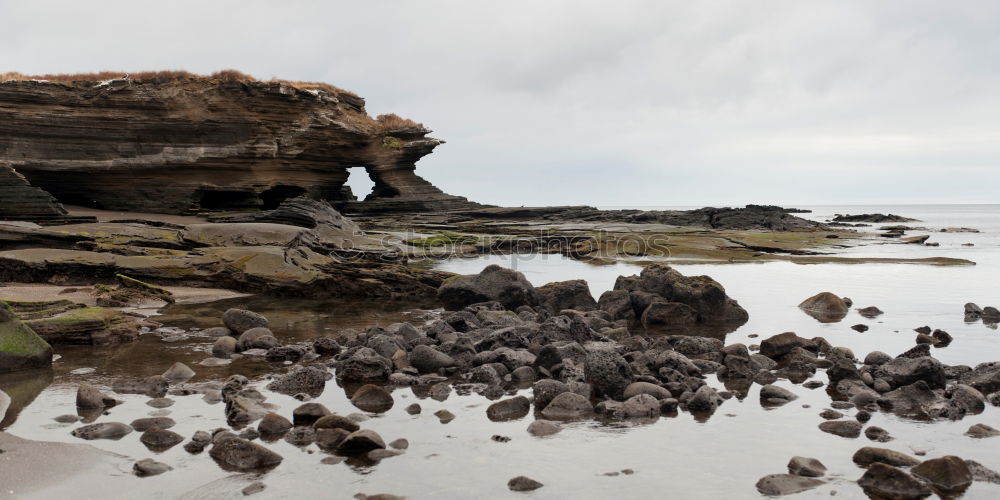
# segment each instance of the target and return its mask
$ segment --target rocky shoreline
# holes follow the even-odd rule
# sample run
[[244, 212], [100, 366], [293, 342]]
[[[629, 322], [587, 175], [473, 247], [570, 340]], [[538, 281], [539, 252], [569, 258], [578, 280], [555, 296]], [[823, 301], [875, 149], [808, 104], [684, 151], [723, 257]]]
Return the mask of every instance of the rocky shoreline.
[[[1000, 483], [995, 466], [951, 454], [929, 457], [896, 451], [894, 429], [868, 423], [881, 414], [904, 421], [958, 421], [1000, 405], [1000, 362], [946, 365], [931, 354], [957, 340], [941, 328], [917, 327], [914, 344], [896, 356], [873, 349], [862, 357], [819, 336], [769, 333], [754, 343], [725, 343], [726, 334], [751, 321], [750, 312], [710, 276], [684, 276], [670, 264], [819, 263], [895, 263], [971, 267], [969, 259], [927, 255], [858, 257], [842, 251], [860, 245], [937, 245], [925, 228], [885, 224], [866, 234], [859, 226], [915, 221], [893, 214], [839, 215], [826, 224], [800, 217], [803, 210], [764, 205], [673, 210], [602, 210], [589, 206], [491, 207], [445, 193], [415, 174], [416, 162], [442, 144], [424, 125], [392, 115], [368, 116], [363, 98], [329, 85], [255, 80], [232, 71], [206, 76], [178, 73], [160, 77], [0, 82], [0, 260], [0, 283], [50, 285], [41, 297], [0, 285], [0, 429], [13, 424], [55, 379], [70, 380], [70, 392], [45, 393], [76, 412], [43, 415], [42, 431], [102, 444], [123, 455], [98, 453], [92, 448], [21, 440], [0, 431], [0, 468], [4, 489], [30, 492], [46, 486], [21, 474], [50, 452], [77, 458], [50, 464], [72, 481], [85, 473], [153, 482], [200, 469], [238, 474], [235, 480], [209, 483], [201, 496], [270, 494], [282, 471], [298, 464], [371, 468], [382, 462], [435, 458], [421, 439], [430, 425], [448, 425], [471, 414], [453, 402], [471, 395], [490, 401], [470, 410], [503, 431], [488, 432], [489, 446], [516, 447], [515, 423], [532, 440], [548, 439], [581, 425], [637, 427], [683, 416], [699, 423], [758, 394], [757, 408], [776, 412], [812, 391], [823, 395], [815, 429], [790, 429], [870, 442], [850, 456], [861, 477], [846, 479], [809, 455], [790, 454], [786, 473], [767, 474], [755, 484], [759, 494], [777, 496], [828, 487], [885, 498], [955, 497], [977, 482]], [[433, 269], [440, 260], [508, 254], [553, 254], [597, 266], [627, 263], [642, 267], [596, 298], [582, 278], [535, 286], [520, 272], [493, 265], [463, 276]], [[323, 312], [306, 337], [287, 338], [290, 317], [233, 306], [216, 317], [210, 308], [181, 308], [173, 287], [225, 290], [229, 297], [253, 294], [261, 301], [308, 301]], [[411, 308], [387, 323], [377, 313], [367, 325], [335, 330], [323, 323], [339, 312], [323, 299]], [[825, 325], [843, 322], [854, 306], [850, 299], [824, 291], [797, 304], [803, 313]], [[513, 492], [558, 491], [560, 479], [538, 469], [507, 472], [496, 484]], [[1000, 316], [995, 307], [965, 304], [963, 320], [995, 328]], [[361, 200], [344, 184], [351, 168], [365, 171], [376, 186]], [[320, 401], [336, 387], [343, 389], [352, 410], [335, 412]], [[880, 320], [879, 307], [855, 308], [866, 321], [850, 328], [860, 336]], [[1000, 436], [999, 430], [982, 421], [967, 428], [969, 440]], [[384, 416], [402, 408], [409, 419], [389, 434]], [[632, 476], [645, 471], [616, 467], [601, 477]], [[74, 366], [78, 354], [98, 366]], [[977, 231], [959, 226], [940, 233]], [[359, 493], [356, 498], [399, 498]], [[504, 471], [519, 462], [506, 456]]]
[[[161, 375], [137, 379], [115, 379], [107, 386], [80, 383], [76, 391], [78, 414], [53, 417], [74, 427], [72, 434], [81, 439], [138, 440], [154, 454], [180, 445], [189, 454], [205, 453], [223, 470], [263, 473], [282, 465], [283, 457], [268, 447], [279, 439], [302, 449], [318, 449], [320, 463], [376, 464], [384, 460], [404, 460], [411, 443], [402, 437], [389, 441], [380, 435], [375, 417], [397, 406], [396, 391], [403, 387], [441, 402], [452, 393], [476, 393], [492, 401], [484, 410], [489, 422], [527, 421], [525, 432], [536, 440], [557, 434], [569, 423], [583, 421], [649, 423], [684, 412], [703, 420], [725, 408], [729, 399], [743, 400], [757, 384], [762, 408], [779, 408], [800, 398], [780, 380], [808, 390], [826, 388], [830, 406], [819, 413], [818, 431], [853, 440], [863, 435], [872, 445], [860, 447], [851, 459], [863, 469], [856, 485], [873, 497], [922, 498], [935, 493], [947, 498], [959, 494], [974, 481], [999, 482], [1000, 475], [982, 463], [953, 456], [920, 458], [897, 451], [891, 431], [866, 423], [879, 412], [905, 419], [958, 421], [1000, 404], [1000, 361], [970, 366], [941, 364], [930, 352], [952, 342], [946, 332], [918, 333], [915, 347], [895, 356], [875, 350], [859, 358], [849, 349], [832, 345], [822, 337], [804, 338], [790, 332], [770, 336], [753, 345], [727, 344], [716, 338], [662, 333], [655, 327], [746, 322], [746, 312], [709, 277], [686, 277], [664, 265], [648, 267], [639, 276], [621, 277], [615, 287], [596, 300], [573, 280], [534, 288], [520, 273], [495, 267], [476, 275], [450, 277], [437, 289], [438, 297], [450, 308], [424, 324], [398, 323], [339, 333], [307, 342], [287, 344], [278, 339], [266, 317], [246, 310], [230, 309], [221, 317], [223, 326], [205, 334], [215, 338], [209, 360], [257, 359], [272, 366], [287, 365], [259, 386], [240, 374], [217, 381], [188, 382], [197, 372], [179, 362]], [[140, 418], [129, 423], [114, 421], [118, 393], [144, 395], [152, 408], [167, 408], [180, 398], [198, 398], [220, 407], [230, 428], [204, 428], [187, 437], [170, 430], [176, 422], [168, 416]], [[826, 467], [813, 457], [791, 456], [787, 472], [764, 476], [755, 486], [762, 494], [774, 496], [801, 492], [826, 484]], [[846, 314], [852, 301], [824, 292], [806, 300], [798, 307], [821, 321]], [[314, 401], [335, 382], [344, 388], [359, 413], [339, 414]], [[134, 461], [134, 474], [141, 477], [171, 474], [173, 466], [153, 458]], [[524, 491], [547, 487], [548, 478], [518, 476], [509, 480], [509, 490]], [[973, 440], [1000, 436], [1000, 430], [977, 423], [966, 431]], [[992, 322], [997, 309], [968, 304], [966, 314]], [[270, 393], [291, 396], [302, 403], [291, 409], [269, 403]], [[650, 324], [663, 311], [686, 310], [690, 313], [665, 315], [684, 324]], [[444, 408], [427, 417], [448, 424], [456, 416]], [[267, 475], [245, 488], [253, 492], [267, 488]], [[423, 414], [420, 403], [405, 407], [410, 416]], [[498, 433], [491, 439], [502, 444], [512, 438]], [[862, 313], [877, 318], [878, 309], [868, 306]]]

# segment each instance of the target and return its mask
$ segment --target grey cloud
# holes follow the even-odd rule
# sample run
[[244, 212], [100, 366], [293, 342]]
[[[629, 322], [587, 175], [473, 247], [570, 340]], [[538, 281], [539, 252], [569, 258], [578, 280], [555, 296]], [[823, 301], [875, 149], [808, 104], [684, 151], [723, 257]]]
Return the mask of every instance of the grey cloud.
[[372, 113], [395, 112], [426, 123], [449, 142], [419, 164], [419, 172], [448, 191], [482, 201], [508, 204], [693, 205], [756, 202], [994, 202], [993, 186], [1000, 185], [1000, 105], [995, 94], [1000, 85], [1000, 3], [988, 1], [692, 2], [507, 1], [503, 2], [435, 1], [326, 2], [182, 1], [156, 4], [116, 1], [97, 2], [43, 1], [0, 3], [0, 69], [37, 73], [178, 68], [204, 73], [231, 67], [262, 77], [328, 81], [366, 96]]

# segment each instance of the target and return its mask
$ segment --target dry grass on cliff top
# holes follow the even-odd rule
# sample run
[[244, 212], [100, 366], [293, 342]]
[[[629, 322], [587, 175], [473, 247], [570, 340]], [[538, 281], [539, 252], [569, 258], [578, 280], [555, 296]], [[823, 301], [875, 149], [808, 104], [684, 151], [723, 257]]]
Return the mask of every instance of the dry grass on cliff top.
[[[71, 84], [75, 82], [95, 83], [118, 79], [128, 75], [129, 79], [137, 82], [159, 84], [185, 80], [212, 80], [222, 82], [257, 82], [264, 81], [236, 70], [229, 69], [216, 72], [209, 75], [200, 75], [181, 70], [150, 71], [131, 73], [119, 71], [106, 71], [90, 73], [27, 75], [15, 72], [0, 73], [0, 82], [13, 80], [18, 81], [41, 80], [59, 83]], [[418, 128], [425, 128], [423, 124], [390, 113], [379, 115], [374, 119], [362, 112], [358, 113], [349, 112], [343, 117], [353, 126], [376, 133], [388, 133], [405, 129]], [[355, 97], [360, 97], [352, 92], [327, 83], [294, 81], [273, 78], [264, 82], [288, 85], [304, 90], [321, 90], [334, 95], [343, 94]]]
[[409, 119], [391, 113], [378, 115], [376, 119], [377, 125], [377, 129], [381, 132], [388, 132], [396, 130], [412, 128], [424, 128], [424, 125]]
[[0, 82], [14, 80], [22, 81], [33, 80], [41, 80], [69, 84], [75, 82], [82, 82], [93, 83], [122, 78], [127, 74], [132, 81], [147, 83], [165, 83], [182, 80], [214, 80], [224, 82], [257, 82], [261, 81], [289, 85], [304, 90], [322, 90], [332, 94], [344, 94], [355, 97], [360, 97], [353, 92], [322, 82], [312, 82], [292, 81], [273, 78], [269, 80], [260, 80], [252, 76], [236, 70], [229, 69], [216, 72], [209, 75], [200, 75], [182, 70], [148, 71], [131, 73], [122, 71], [105, 71], [89, 73], [28, 75], [15, 72], [0, 73]]

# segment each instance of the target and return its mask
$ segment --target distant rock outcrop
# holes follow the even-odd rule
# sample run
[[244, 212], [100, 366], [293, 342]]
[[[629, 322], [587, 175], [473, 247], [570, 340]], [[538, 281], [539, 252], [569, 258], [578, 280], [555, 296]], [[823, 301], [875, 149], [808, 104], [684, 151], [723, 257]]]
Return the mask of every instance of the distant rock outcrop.
[[[464, 198], [448, 195], [414, 173], [416, 162], [444, 142], [427, 136], [429, 129], [391, 114], [372, 119], [364, 109], [364, 99], [334, 87], [179, 74], [170, 78], [93, 80], [85, 78], [73, 81], [8, 80], [0, 83], [0, 161], [10, 164], [32, 184], [64, 203], [108, 209], [179, 213], [203, 209], [275, 208], [285, 199], [303, 195], [330, 201], [354, 212], [380, 212], [436, 210], [479, 206]], [[12, 178], [10, 168], [0, 171], [0, 186], [16, 184], [17, 196], [32, 203], [11, 203], [9, 195], [2, 197], [4, 210], [34, 210], [59, 215], [58, 205], [41, 192], [24, 188], [21, 177]], [[357, 201], [345, 184], [350, 168], [367, 173], [376, 186], [364, 201]]]
[[792, 214], [804, 211], [767, 205], [747, 205], [743, 208], [707, 207], [690, 210], [640, 210], [636, 209], [602, 210], [588, 206], [520, 207], [480, 207], [453, 211], [452, 215], [458, 217], [474, 217], [487, 219], [516, 220], [543, 219], [565, 221], [588, 221], [657, 224], [688, 227], [700, 227], [723, 230], [756, 230], [783, 231], [820, 229], [824, 225]]
[[869, 214], [863, 214], [851, 215], [837, 214], [832, 221], [841, 223], [856, 222], [883, 223], [908, 222], [918, 222], [918, 219], [910, 218], [893, 214], [886, 214], [873, 213]]

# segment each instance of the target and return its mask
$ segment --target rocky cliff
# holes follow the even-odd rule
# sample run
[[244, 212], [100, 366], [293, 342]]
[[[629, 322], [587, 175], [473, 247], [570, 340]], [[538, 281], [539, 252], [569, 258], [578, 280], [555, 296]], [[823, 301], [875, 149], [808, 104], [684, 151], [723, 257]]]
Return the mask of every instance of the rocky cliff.
[[[110, 209], [181, 213], [201, 209], [273, 208], [286, 198], [303, 195], [326, 200], [351, 213], [442, 210], [477, 206], [464, 198], [448, 195], [414, 173], [416, 162], [444, 141], [428, 137], [428, 128], [392, 115], [370, 118], [363, 99], [334, 87], [184, 75], [166, 79], [123, 78], [100, 81], [47, 81], [16, 79], [0, 82], [0, 161], [11, 165], [35, 187], [43, 189], [63, 203]], [[367, 173], [376, 186], [366, 200], [358, 201], [344, 185], [352, 168], [355, 175]]]

